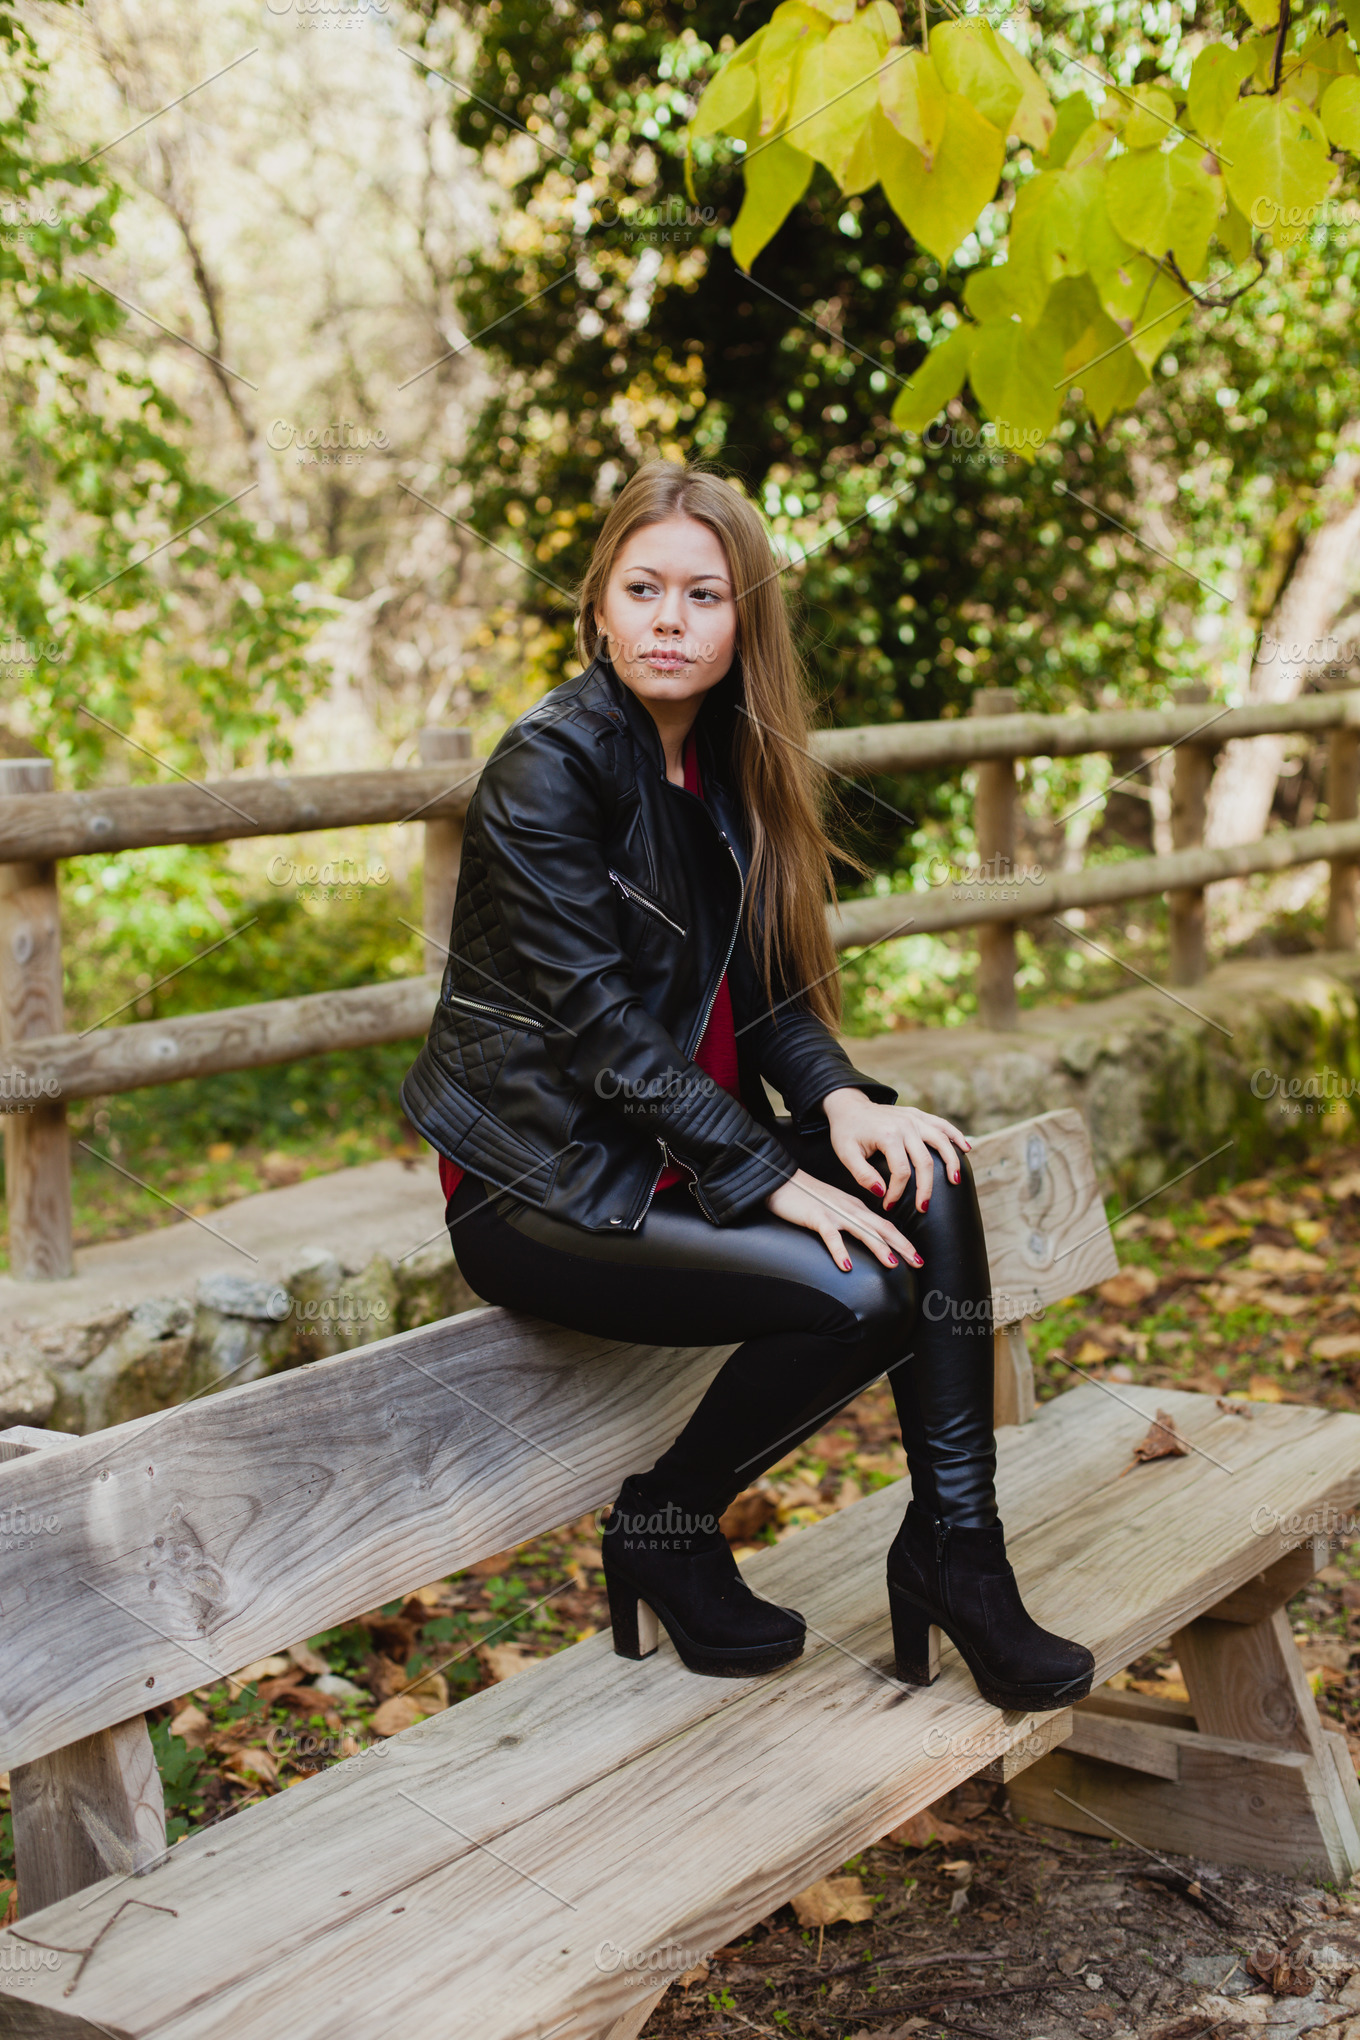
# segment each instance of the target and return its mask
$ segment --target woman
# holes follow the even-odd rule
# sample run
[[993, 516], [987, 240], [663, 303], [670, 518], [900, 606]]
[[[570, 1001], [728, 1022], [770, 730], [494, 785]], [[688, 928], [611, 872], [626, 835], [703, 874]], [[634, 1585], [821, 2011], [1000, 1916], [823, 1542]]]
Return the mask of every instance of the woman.
[[[735, 1677], [774, 1670], [802, 1652], [804, 1619], [748, 1590], [717, 1522], [735, 1496], [883, 1372], [893, 1385], [913, 1492], [886, 1564], [899, 1678], [919, 1686], [932, 1678], [931, 1625], [949, 1633], [989, 1701], [1006, 1708], [1060, 1708], [1089, 1690], [1091, 1653], [1039, 1628], [1023, 1610], [995, 1510], [990, 1280], [964, 1135], [855, 1069], [834, 1037], [838, 978], [823, 905], [832, 879], [799, 670], [770, 544], [756, 511], [719, 475], [656, 461], [633, 475], [607, 516], [582, 588], [577, 638], [584, 669], [516, 722], [489, 758], [469, 809], [447, 970], [429, 1038], [402, 1089], [407, 1115], [439, 1151], [457, 1264], [478, 1295], [591, 1334], [643, 1344], [737, 1345], [670, 1449], [622, 1483], [602, 1549], [616, 1652], [636, 1659], [655, 1648], [658, 1616], [691, 1670]], [[775, 1119], [762, 1079], [776, 1087], [791, 1117]]]

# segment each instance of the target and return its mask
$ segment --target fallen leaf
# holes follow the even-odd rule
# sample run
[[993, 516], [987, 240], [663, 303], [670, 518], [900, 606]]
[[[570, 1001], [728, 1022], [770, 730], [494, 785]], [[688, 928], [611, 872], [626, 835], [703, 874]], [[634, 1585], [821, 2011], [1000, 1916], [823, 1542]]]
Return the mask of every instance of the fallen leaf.
[[945, 1845], [974, 1840], [972, 1831], [937, 1815], [932, 1808], [926, 1808], [901, 1823], [889, 1832], [886, 1839], [902, 1846], [923, 1849], [936, 1840]]
[[468, 1575], [477, 1578], [483, 1578], [501, 1574], [508, 1570], [514, 1561], [515, 1553], [513, 1548], [480, 1559], [465, 1569]]
[[370, 1717], [370, 1727], [377, 1736], [387, 1737], [397, 1734], [427, 1717], [432, 1710], [427, 1708], [413, 1695], [402, 1693], [393, 1696], [381, 1704]]
[[1144, 1695], [1167, 1701], [1184, 1703], [1188, 1701], [1188, 1689], [1183, 1677], [1163, 1675], [1152, 1679], [1131, 1679], [1129, 1689]]
[[479, 1646], [476, 1653], [478, 1660], [494, 1681], [501, 1682], [524, 1670], [536, 1661], [534, 1655], [519, 1645], [510, 1643], [501, 1645], [487, 1645]]
[[1134, 1306], [1153, 1293], [1159, 1285], [1159, 1277], [1152, 1269], [1132, 1263], [1098, 1285], [1097, 1294], [1103, 1302], [1122, 1308]]
[[1326, 1228], [1321, 1221], [1314, 1219], [1301, 1219], [1293, 1222], [1292, 1229], [1301, 1246], [1307, 1248], [1314, 1247], [1326, 1232]]
[[719, 1519], [719, 1529], [730, 1542], [746, 1543], [754, 1540], [767, 1525], [777, 1518], [780, 1498], [769, 1488], [754, 1487], [738, 1495]]
[[1145, 1437], [1132, 1448], [1135, 1461], [1145, 1462], [1169, 1456], [1185, 1456], [1191, 1449], [1178, 1432], [1173, 1418], [1158, 1408], [1154, 1421]]
[[1087, 1338], [1073, 1357], [1074, 1364], [1082, 1366], [1101, 1364], [1108, 1360], [1113, 1349], [1091, 1338]]
[[1360, 1333], [1326, 1335], [1314, 1339], [1308, 1349], [1312, 1357], [1325, 1362], [1343, 1361], [1360, 1358]]
[[170, 1732], [192, 1748], [206, 1749], [213, 1729], [210, 1718], [202, 1709], [189, 1703], [171, 1718]]
[[1294, 1640], [1304, 1667], [1310, 1671], [1320, 1667], [1343, 1673], [1348, 1669], [1352, 1647], [1344, 1638], [1308, 1636], [1295, 1636]]
[[1284, 1393], [1279, 1383], [1269, 1377], [1254, 1373], [1250, 1380], [1248, 1393], [1252, 1400], [1270, 1403], [1281, 1403]]
[[695, 1983], [704, 1981], [708, 1976], [710, 1966], [705, 1959], [683, 1973], [678, 1980], [680, 1987], [686, 1989]]
[[1305, 1295], [1297, 1295], [1262, 1288], [1252, 1296], [1251, 1301], [1277, 1315], [1293, 1318], [1316, 1309], [1316, 1299]]
[[1351, 1197], [1360, 1196], [1360, 1170], [1351, 1170], [1333, 1179], [1324, 1186], [1326, 1195], [1336, 1201], [1343, 1201]]
[[304, 1164], [299, 1158], [274, 1151], [265, 1156], [258, 1166], [258, 1172], [271, 1187], [288, 1187], [300, 1181], [304, 1171]]
[[1255, 1245], [1246, 1257], [1248, 1266], [1276, 1276], [1318, 1272], [1325, 1272], [1327, 1264], [1323, 1257], [1299, 1247], [1282, 1248], [1268, 1243]]
[[1212, 1250], [1232, 1240], [1249, 1236], [1249, 1228], [1240, 1224], [1227, 1223], [1215, 1225], [1192, 1233], [1191, 1237], [1194, 1244], [1203, 1250]]
[[327, 1675], [331, 1670], [330, 1662], [319, 1652], [314, 1649], [306, 1641], [288, 1647], [287, 1655], [291, 1662], [309, 1675], [314, 1677]]
[[257, 1777], [269, 1784], [276, 1784], [278, 1777], [278, 1761], [269, 1750], [257, 1747], [235, 1746], [229, 1749], [225, 1759], [225, 1768], [243, 1777]]
[[282, 1655], [272, 1655], [253, 1662], [230, 1676], [229, 1685], [234, 1688], [257, 1684], [260, 1680], [272, 1678], [293, 1670], [294, 1666], [290, 1657]]
[[1221, 1396], [1216, 1399], [1216, 1407], [1225, 1413], [1250, 1419], [1253, 1414], [1238, 1391], [1225, 1396]]
[[858, 1875], [848, 1874], [819, 1880], [792, 1898], [791, 1903], [799, 1924], [804, 1927], [823, 1927], [839, 1921], [857, 1923], [872, 1919], [874, 1900], [864, 1889], [862, 1880]]
[[403, 1692], [411, 1697], [428, 1713], [443, 1711], [449, 1704], [448, 1685], [444, 1675], [436, 1670], [419, 1675], [410, 1682]]

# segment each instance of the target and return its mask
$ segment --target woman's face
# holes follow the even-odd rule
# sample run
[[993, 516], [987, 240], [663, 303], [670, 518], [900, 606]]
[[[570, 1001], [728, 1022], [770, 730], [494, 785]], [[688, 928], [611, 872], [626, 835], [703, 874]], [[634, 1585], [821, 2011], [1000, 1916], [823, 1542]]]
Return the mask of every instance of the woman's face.
[[679, 704], [705, 693], [727, 674], [734, 655], [737, 608], [727, 558], [721, 542], [707, 526], [687, 516], [677, 515], [635, 529], [620, 548], [594, 620], [608, 638], [606, 649], [620, 679], [648, 705]]

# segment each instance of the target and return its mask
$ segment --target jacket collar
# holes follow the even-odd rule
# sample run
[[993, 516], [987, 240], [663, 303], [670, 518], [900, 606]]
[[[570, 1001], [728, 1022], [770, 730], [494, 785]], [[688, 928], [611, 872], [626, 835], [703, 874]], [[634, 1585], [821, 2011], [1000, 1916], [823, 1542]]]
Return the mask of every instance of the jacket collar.
[[[710, 786], [724, 790], [730, 786], [730, 705], [726, 698], [736, 673], [736, 668], [705, 697], [694, 727], [701, 774], [706, 794]], [[621, 712], [640, 750], [661, 777], [665, 776], [665, 758], [657, 725], [643, 702], [622, 682], [608, 657], [598, 653], [590, 671], [599, 677], [615, 707]]]

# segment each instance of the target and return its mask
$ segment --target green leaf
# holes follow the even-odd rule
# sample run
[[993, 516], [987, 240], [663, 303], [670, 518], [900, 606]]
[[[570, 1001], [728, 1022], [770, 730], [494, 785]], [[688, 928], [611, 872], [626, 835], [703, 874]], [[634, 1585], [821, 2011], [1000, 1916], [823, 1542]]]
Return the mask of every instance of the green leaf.
[[994, 31], [985, 23], [971, 20], [945, 22], [930, 32], [930, 53], [947, 91], [963, 95], [990, 125], [1004, 137], [1023, 96], [1023, 87], [1001, 49]]
[[964, 303], [977, 321], [983, 323], [1019, 316], [1024, 322], [1031, 323], [1041, 314], [1048, 289], [1033, 270], [1026, 272], [1011, 259], [1003, 263], [973, 270], [969, 273], [964, 288]]
[[732, 251], [739, 268], [749, 270], [760, 251], [767, 245], [806, 190], [814, 168], [812, 157], [778, 138], [759, 146], [745, 166], [745, 197], [732, 231]]
[[1360, 73], [1360, 67], [1343, 34], [1313, 35], [1304, 43], [1300, 56], [1327, 77], [1347, 75], [1354, 76]]
[[1058, 168], [1065, 163], [1078, 136], [1096, 120], [1095, 112], [1087, 95], [1078, 91], [1057, 102], [1055, 109], [1056, 120], [1047, 155], [1049, 168]]
[[767, 23], [756, 60], [760, 95], [760, 134], [765, 137], [782, 129], [806, 50], [824, 39], [830, 32], [827, 18], [797, 0], [783, 0]]
[[785, 132], [798, 148], [825, 164], [840, 184], [866, 125], [878, 102], [878, 72], [882, 58], [879, 43], [867, 25], [858, 21], [833, 28], [821, 43], [811, 42], [803, 53]]
[[920, 152], [885, 121], [880, 131], [895, 147], [885, 147], [881, 173], [884, 190], [890, 204], [917, 241], [944, 265], [976, 223], [980, 212], [995, 194], [1005, 154], [1004, 136], [980, 114], [970, 100], [957, 93], [948, 94], [946, 126], [933, 163], [928, 165]]
[[1119, 157], [1106, 172], [1106, 204], [1111, 224], [1124, 239], [1158, 258], [1173, 254], [1183, 273], [1192, 278], [1201, 272], [1222, 201], [1221, 182], [1205, 170], [1203, 149], [1195, 142], [1185, 141], [1169, 152], [1145, 151]]
[[932, 162], [946, 125], [947, 99], [945, 88], [930, 57], [917, 48], [890, 59], [879, 73], [879, 95], [881, 110], [897, 131], [920, 151], [928, 163]]
[[1275, 27], [1278, 22], [1282, 0], [1241, 0], [1244, 10], [1256, 28], [1263, 30]]
[[1339, 0], [1340, 10], [1345, 19], [1351, 36], [1356, 42], [1360, 44], [1360, 0]]
[[996, 45], [1021, 87], [1021, 99], [1011, 118], [1007, 132], [1041, 153], [1047, 151], [1056, 123], [1056, 111], [1047, 89], [1030, 63], [1004, 36], [996, 36]]
[[1328, 87], [1323, 97], [1319, 113], [1329, 141], [1334, 145], [1360, 155], [1360, 78], [1353, 76], [1338, 76]]
[[910, 381], [903, 386], [893, 406], [892, 420], [900, 429], [918, 433], [925, 429], [945, 405], [958, 395], [968, 372], [974, 329], [960, 325], [933, 348]]
[[1298, 240], [1310, 225], [1334, 175], [1320, 118], [1290, 98], [1261, 96], [1239, 101], [1227, 114], [1221, 136], [1224, 174], [1231, 197], [1255, 230], [1268, 231], [1280, 245]]
[[1217, 236], [1236, 266], [1251, 258], [1253, 251], [1253, 238], [1250, 224], [1229, 197], [1216, 229]]
[[970, 384], [982, 408], [997, 424], [999, 442], [1030, 461], [1060, 416], [1065, 393], [1059, 386], [1063, 373], [1062, 350], [1058, 334], [1050, 327], [1027, 328], [1012, 319], [976, 328], [969, 368]]
[[1123, 131], [1123, 139], [1128, 148], [1135, 150], [1160, 146], [1171, 135], [1176, 103], [1169, 93], [1157, 87], [1139, 86], [1129, 96], [1130, 105]]
[[751, 65], [736, 65], [730, 61], [707, 86], [701, 97], [690, 127], [691, 137], [698, 138], [719, 132], [726, 132], [745, 139], [747, 126], [757, 98], [757, 80]]
[[1074, 142], [1068, 155], [1065, 168], [1074, 169], [1101, 162], [1107, 155], [1113, 143], [1118, 137], [1118, 129], [1109, 122], [1102, 120], [1089, 124]]
[[856, 0], [810, 0], [810, 4], [833, 21], [844, 23], [852, 19], [856, 10]]
[[1063, 350], [1063, 380], [1065, 387], [1079, 392], [1101, 428], [1115, 410], [1129, 408], [1149, 382], [1149, 377], [1123, 332], [1105, 312], [1089, 277], [1078, 277], [1054, 287], [1045, 321], [1057, 334]]
[[1097, 164], [1043, 174], [1030, 180], [1018, 193], [1012, 216], [1009, 254], [1011, 262], [1033, 269], [1043, 287], [1033, 308], [1037, 317], [1048, 286], [1086, 269], [1085, 243], [1092, 211], [1102, 205], [1107, 173]]
[[902, 25], [892, 0], [870, 0], [859, 17], [872, 30], [884, 51], [890, 46], [902, 42]]
[[1209, 142], [1217, 142], [1229, 109], [1236, 103], [1241, 86], [1254, 69], [1255, 51], [1250, 44], [1234, 48], [1222, 43], [1212, 43], [1195, 57], [1189, 77], [1186, 115], [1188, 124], [1197, 136]]

